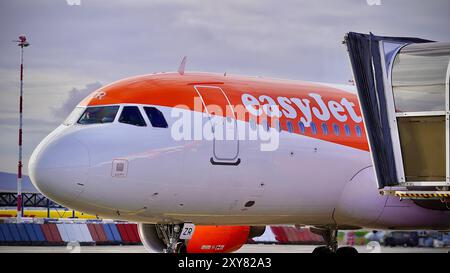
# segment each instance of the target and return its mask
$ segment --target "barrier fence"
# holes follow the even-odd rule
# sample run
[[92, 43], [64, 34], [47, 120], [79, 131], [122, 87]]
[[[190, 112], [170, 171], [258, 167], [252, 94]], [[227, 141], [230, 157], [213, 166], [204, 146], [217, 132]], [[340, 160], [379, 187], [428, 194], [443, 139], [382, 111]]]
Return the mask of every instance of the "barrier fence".
[[43, 223], [0, 223], [0, 245], [29, 245], [33, 246], [58, 245], [66, 245], [71, 242], [76, 242], [82, 245], [128, 245], [141, 244], [137, 229], [137, 225], [133, 223], [88, 223], [66, 222], [45, 222]]

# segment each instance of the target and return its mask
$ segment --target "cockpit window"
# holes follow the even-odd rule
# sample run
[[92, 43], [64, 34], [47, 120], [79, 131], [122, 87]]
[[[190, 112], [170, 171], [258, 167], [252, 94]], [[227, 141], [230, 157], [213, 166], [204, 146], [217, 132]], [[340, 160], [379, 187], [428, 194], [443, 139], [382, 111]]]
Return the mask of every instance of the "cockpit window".
[[116, 115], [119, 108], [119, 106], [100, 106], [98, 107], [88, 107], [78, 121], [79, 124], [89, 124], [108, 123], [112, 123], [114, 120]]
[[63, 123], [63, 125], [69, 126], [72, 125], [77, 122], [77, 121], [81, 115], [85, 110], [85, 108], [83, 107], [76, 107], [69, 115]]
[[153, 127], [162, 128], [168, 128], [168, 126], [167, 122], [164, 117], [163, 113], [161, 111], [154, 107], [144, 107], [144, 109]]
[[132, 125], [139, 126], [146, 126], [146, 124], [142, 116], [138, 107], [136, 106], [124, 106], [122, 110], [122, 112], [119, 118], [119, 122]]

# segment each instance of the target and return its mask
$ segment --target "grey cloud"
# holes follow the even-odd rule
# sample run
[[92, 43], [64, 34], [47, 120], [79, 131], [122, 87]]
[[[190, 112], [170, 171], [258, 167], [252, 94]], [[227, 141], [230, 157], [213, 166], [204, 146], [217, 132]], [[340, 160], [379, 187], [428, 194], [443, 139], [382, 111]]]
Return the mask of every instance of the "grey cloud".
[[68, 116], [79, 102], [86, 97], [91, 93], [96, 90], [103, 86], [98, 82], [94, 82], [96, 83], [91, 83], [86, 85], [86, 87], [81, 89], [73, 88], [73, 89], [69, 91], [69, 96], [61, 106], [56, 108], [53, 108], [52, 111], [57, 119], [61, 121]]
[[[69, 7], [62, 1], [19, 1], [10, 12], [1, 12], [0, 21], [3, 25], [12, 24], [16, 26], [14, 30], [23, 29], [30, 33], [32, 44], [29, 55], [33, 54], [30, 65], [45, 65], [80, 73], [95, 74], [103, 83], [128, 76], [159, 71], [175, 70], [181, 56], [189, 55], [188, 69], [206, 71], [237, 73], [331, 82], [346, 82], [351, 76], [345, 49], [340, 44], [344, 34], [351, 30], [387, 35], [418, 36], [440, 40], [450, 40], [450, 35], [446, 27], [450, 21], [447, 12], [450, 8], [449, 0], [428, 2], [419, 0], [382, 0], [382, 6], [368, 6], [366, 0], [337, 1], [327, 0], [317, 1], [309, 0], [299, 1], [287, 0], [282, 2], [265, 0], [251, 1], [107, 1], [82, 1], [81, 7]], [[20, 22], [16, 13], [20, 8], [27, 19]], [[5, 34], [16, 35], [13, 29], [5, 29]]]

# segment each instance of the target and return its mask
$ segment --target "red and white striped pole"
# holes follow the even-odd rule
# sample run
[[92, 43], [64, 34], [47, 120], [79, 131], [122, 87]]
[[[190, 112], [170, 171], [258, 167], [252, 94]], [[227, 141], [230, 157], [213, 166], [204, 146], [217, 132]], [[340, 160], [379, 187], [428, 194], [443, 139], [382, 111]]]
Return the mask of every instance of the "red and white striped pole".
[[25, 35], [20, 35], [19, 40], [13, 41], [18, 43], [21, 48], [21, 55], [20, 78], [20, 87], [19, 110], [19, 139], [18, 143], [19, 147], [18, 170], [17, 177], [17, 222], [22, 222], [23, 210], [22, 203], [23, 205], [22, 192], [22, 165], [23, 167], [22, 158], [22, 137], [23, 115], [23, 57], [24, 47], [30, 46], [26, 39]]

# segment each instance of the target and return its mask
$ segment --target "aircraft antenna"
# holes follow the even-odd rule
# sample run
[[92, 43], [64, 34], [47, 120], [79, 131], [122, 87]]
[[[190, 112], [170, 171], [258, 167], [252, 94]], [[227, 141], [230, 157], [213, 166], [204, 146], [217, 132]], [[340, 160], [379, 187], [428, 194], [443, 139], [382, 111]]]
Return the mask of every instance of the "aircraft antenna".
[[184, 56], [182, 60], [178, 69], [178, 73], [181, 75], [184, 75], [185, 69], [187, 58], [187, 56]]

